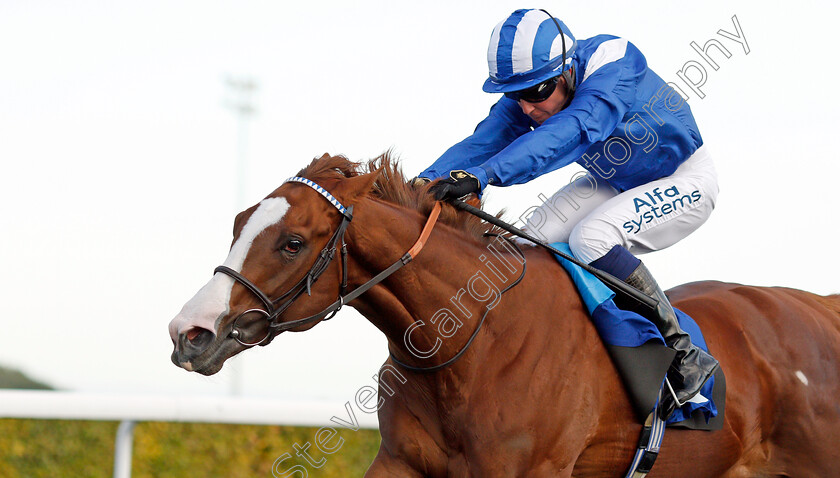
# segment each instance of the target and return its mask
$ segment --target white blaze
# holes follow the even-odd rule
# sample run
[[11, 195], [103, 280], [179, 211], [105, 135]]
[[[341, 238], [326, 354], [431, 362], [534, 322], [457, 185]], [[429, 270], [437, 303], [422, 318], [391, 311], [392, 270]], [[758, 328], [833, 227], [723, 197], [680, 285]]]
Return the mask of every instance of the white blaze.
[[[216, 323], [218, 319], [226, 315], [229, 311], [229, 302], [232, 288], [234, 284], [233, 278], [222, 273], [216, 273], [183, 307], [179, 314], [170, 322], [169, 327], [170, 336], [176, 341], [179, 334], [194, 327], [198, 327], [216, 332]], [[242, 266], [254, 240], [265, 229], [279, 222], [289, 209], [288, 201], [282, 197], [264, 199], [248, 220], [230, 251], [224, 265], [240, 273]]]

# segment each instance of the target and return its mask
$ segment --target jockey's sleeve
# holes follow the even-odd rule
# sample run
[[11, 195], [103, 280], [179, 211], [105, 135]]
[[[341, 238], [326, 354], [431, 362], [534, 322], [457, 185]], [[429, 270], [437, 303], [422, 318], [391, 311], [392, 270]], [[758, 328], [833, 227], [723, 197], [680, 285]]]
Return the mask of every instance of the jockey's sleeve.
[[545, 121], [537, 128], [518, 137], [502, 150], [479, 165], [469, 167], [465, 170], [478, 177], [482, 187], [488, 184], [503, 186], [523, 183], [576, 161], [595, 143], [606, 140], [616, 128], [635, 100], [637, 86], [647, 70], [646, 59], [635, 46], [623, 39], [617, 38], [605, 42], [591, 55], [574, 97], [567, 107]]
[[[473, 134], [451, 147], [438, 159], [418, 176], [433, 179], [443, 176], [447, 176], [451, 170], [462, 170], [480, 165], [488, 159], [502, 150], [517, 138], [531, 130], [531, 121], [521, 110], [516, 102], [503, 96], [497, 103], [492, 106], [487, 117], [478, 124]], [[482, 186], [487, 185], [485, 180]]]

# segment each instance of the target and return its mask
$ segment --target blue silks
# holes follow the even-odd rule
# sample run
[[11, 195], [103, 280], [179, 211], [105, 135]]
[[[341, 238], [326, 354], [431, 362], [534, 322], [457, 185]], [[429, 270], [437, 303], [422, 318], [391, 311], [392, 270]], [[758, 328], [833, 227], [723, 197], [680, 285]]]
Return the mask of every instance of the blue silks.
[[[664, 339], [654, 324], [649, 320], [633, 312], [619, 309], [612, 299], [616, 294], [589, 272], [563, 258], [554, 255], [570, 275], [590, 315], [592, 321], [604, 342], [610, 345], [625, 347], [638, 347], [652, 340], [664, 345]], [[709, 400], [701, 403], [691, 402], [681, 409], [675, 411], [667, 423], [675, 423], [687, 419], [696, 410], [702, 410], [707, 420], [717, 415], [717, 409], [711, 398], [714, 384], [714, 376], [701, 389], [700, 394]], [[696, 322], [683, 312], [675, 308], [681, 328], [690, 335], [693, 343], [708, 352], [706, 343]], [[571, 251], [567, 243], [552, 243], [553, 247], [571, 256]]]

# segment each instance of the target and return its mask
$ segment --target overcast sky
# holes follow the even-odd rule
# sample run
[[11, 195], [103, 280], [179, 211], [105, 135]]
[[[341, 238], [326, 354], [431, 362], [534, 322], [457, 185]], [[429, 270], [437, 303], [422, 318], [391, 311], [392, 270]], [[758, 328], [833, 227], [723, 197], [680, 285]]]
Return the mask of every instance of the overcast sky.
[[[227, 256], [236, 204], [237, 124], [225, 78], [252, 78], [259, 86], [253, 102], [257, 111], [247, 130], [249, 167], [244, 195], [246, 204], [254, 204], [312, 159], [326, 152], [364, 161], [394, 147], [409, 175], [417, 173], [472, 130], [498, 97], [480, 91], [487, 73], [486, 49], [492, 27], [516, 8], [540, 6], [563, 20], [579, 39], [610, 32], [636, 43], [660, 77], [681, 84], [677, 73], [688, 61], [703, 61], [690, 45], [718, 38], [732, 57], [718, 56], [719, 70], [708, 67], [703, 99], [691, 92], [689, 102], [719, 170], [721, 190], [716, 212], [701, 230], [670, 249], [643, 257], [664, 286], [705, 279], [800, 288], [824, 294], [840, 292], [840, 256], [837, 252], [840, 158], [834, 143], [838, 133], [838, 64], [835, 57], [837, 7], [831, 2], [675, 2], [671, 1], [518, 3], [509, 1], [417, 2], [144, 1], [140, 2], [3, 0], [0, 4], [0, 152], [3, 167], [0, 206], [2, 212], [0, 361], [64, 389], [148, 393], [228, 393], [232, 367], [209, 379], [173, 367], [167, 323]], [[237, 367], [245, 395], [349, 400], [357, 388], [367, 384], [387, 355], [384, 338], [355, 311], [344, 309], [337, 318], [302, 334], [285, 334], [268, 347], [246, 352]], [[568, 167], [522, 187], [487, 189], [488, 210], [508, 207], [510, 220], [569, 181], [574, 171]], [[737, 15], [751, 52], [716, 32], [735, 32], [732, 16]]]

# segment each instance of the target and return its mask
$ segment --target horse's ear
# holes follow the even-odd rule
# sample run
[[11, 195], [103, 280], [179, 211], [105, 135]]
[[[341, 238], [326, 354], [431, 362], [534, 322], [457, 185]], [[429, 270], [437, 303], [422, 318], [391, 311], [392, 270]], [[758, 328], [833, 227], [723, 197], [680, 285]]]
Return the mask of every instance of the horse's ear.
[[339, 182], [336, 188], [337, 195], [347, 202], [351, 202], [355, 199], [368, 193], [372, 188], [374, 183], [381, 173], [381, 168], [366, 174], [360, 175], [344, 179]]

